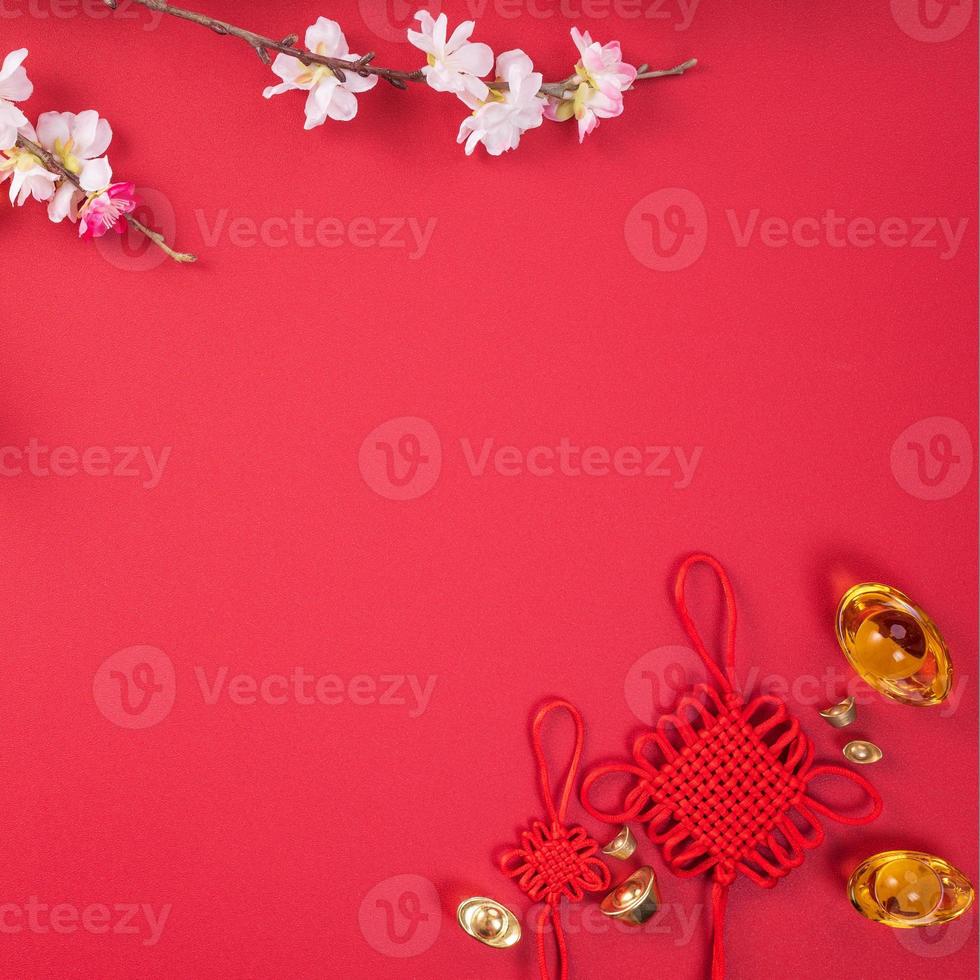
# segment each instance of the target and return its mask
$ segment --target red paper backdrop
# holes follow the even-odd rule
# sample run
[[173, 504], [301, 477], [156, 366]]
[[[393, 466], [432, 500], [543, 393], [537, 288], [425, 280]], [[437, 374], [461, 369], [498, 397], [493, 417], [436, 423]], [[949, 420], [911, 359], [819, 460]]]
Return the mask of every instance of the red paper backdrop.
[[[743, 612], [738, 664], [748, 684], [783, 684], [825, 758], [844, 741], [814, 714], [850, 680], [832, 634], [835, 599], [849, 582], [874, 577], [904, 588], [941, 622], [957, 663], [955, 702], [919, 711], [872, 698], [852, 731], [880, 743], [886, 759], [871, 771], [887, 809], [872, 828], [828, 827], [829, 841], [771, 893], [737, 884], [726, 928], [732, 977], [976, 977], [975, 915], [942, 932], [898, 933], [865, 921], [848, 906], [843, 881], [860, 858], [889, 846], [929, 849], [977, 875], [976, 386], [976, 15], [973, 2], [787, 3], [511, 0], [485, 3], [477, 34], [498, 51], [521, 45], [552, 79], [569, 71], [573, 22], [658, 67], [700, 57], [696, 73], [647, 84], [579, 148], [572, 126], [545, 125], [504, 158], [466, 157], [453, 140], [464, 110], [451, 96], [377, 88], [354, 122], [303, 132], [302, 95], [260, 98], [273, 76], [241, 43], [125, 4], [107, 20], [94, 0], [3, 0], [0, 52], [26, 45], [36, 91], [26, 110], [97, 108], [113, 122], [115, 173], [141, 183], [148, 211], [201, 259], [190, 269], [79, 241], [32, 204], [0, 217], [4, 276], [2, 691], [4, 842], [0, 895], [0, 973], [9, 978], [519, 978], [533, 975], [533, 936], [508, 953], [478, 946], [452, 922], [459, 898], [485, 892], [524, 912], [526, 901], [491, 860], [541, 808], [526, 728], [531, 708], [546, 695], [567, 695], [586, 714], [588, 761], [620, 753], [652, 703], [666, 702], [691, 657], [668, 601], [668, 580], [684, 552], [707, 548], [728, 564]], [[641, 934], [624, 934], [581, 906], [568, 925], [574, 977], [705, 976], [709, 945], [706, 883], [669, 877], [649, 843], [639, 853], [660, 871], [666, 911]], [[208, 12], [280, 37], [327, 13], [342, 22], [354, 51], [377, 48], [380, 62], [413, 68], [419, 57], [391, 31], [406, 11], [363, 2], [305, 3], [206, 3]], [[123, 711], [120, 683], [145, 661], [158, 687], [143, 715]], [[311, 705], [274, 678], [300, 668], [322, 684]], [[583, 461], [558, 459], [561, 445], [594, 448]], [[548, 738], [557, 763], [568, 743], [558, 730]], [[478, 7], [448, 0], [454, 23]]]

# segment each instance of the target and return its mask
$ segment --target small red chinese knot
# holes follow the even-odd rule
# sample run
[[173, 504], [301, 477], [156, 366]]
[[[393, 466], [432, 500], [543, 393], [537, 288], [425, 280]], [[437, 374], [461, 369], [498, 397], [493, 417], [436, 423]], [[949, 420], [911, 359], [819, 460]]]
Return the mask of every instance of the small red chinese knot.
[[[578, 710], [567, 701], [556, 700], [546, 704], [537, 712], [532, 727], [532, 740], [538, 763], [542, 793], [550, 823], [536, 820], [521, 835], [520, 846], [503, 855], [499, 862], [503, 873], [516, 880], [519, 886], [532, 900], [544, 902], [537, 929], [538, 958], [541, 977], [545, 980], [549, 977], [544, 935], [549, 918], [554, 931], [557, 948], [560, 980], [568, 980], [567, 950], [558, 907], [563, 897], [573, 902], [580, 902], [586, 893], [607, 890], [611, 882], [609, 870], [598, 855], [600, 846], [581, 826], [565, 826], [568, 801], [576, 779], [584, 738], [584, 723]], [[575, 725], [575, 747], [557, 808], [552, 794], [540, 732], [545, 719], [550, 712], [560, 709], [568, 711]]]

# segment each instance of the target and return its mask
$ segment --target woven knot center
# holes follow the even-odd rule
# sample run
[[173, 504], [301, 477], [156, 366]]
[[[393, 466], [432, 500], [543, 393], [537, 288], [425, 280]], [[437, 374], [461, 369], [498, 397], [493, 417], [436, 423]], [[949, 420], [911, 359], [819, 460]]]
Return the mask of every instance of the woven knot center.
[[560, 891], [565, 883], [583, 874], [586, 869], [579, 851], [572, 845], [566, 836], [562, 835], [554, 839], [546, 841], [528, 854], [528, 860], [544, 878], [550, 891]]
[[723, 862], [736, 862], [768, 834], [786, 811], [792, 806], [804, 791], [804, 784], [772, 754], [754, 728], [742, 719], [734, 706], [717, 718], [715, 723], [702, 731], [693, 743], [684, 747], [677, 759], [661, 768], [652, 781], [652, 797], [669, 806], [676, 820]]

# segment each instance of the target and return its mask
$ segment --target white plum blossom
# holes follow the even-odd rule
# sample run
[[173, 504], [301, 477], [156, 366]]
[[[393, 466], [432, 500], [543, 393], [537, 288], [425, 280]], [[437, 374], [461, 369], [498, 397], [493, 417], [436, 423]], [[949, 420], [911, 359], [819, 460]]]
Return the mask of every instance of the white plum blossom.
[[[34, 154], [27, 150], [15, 145], [0, 152], [0, 185], [9, 178], [11, 182], [9, 194], [11, 203], [21, 207], [30, 196], [39, 201], [48, 201], [54, 193], [58, 176], [45, 168], [42, 161]], [[37, 143], [37, 135], [29, 122], [19, 128], [20, 133], [33, 142]]]
[[109, 123], [94, 110], [86, 110], [78, 114], [67, 112], [44, 112], [38, 119], [37, 132], [40, 145], [52, 154], [63, 167], [78, 178], [81, 190], [67, 179], [62, 180], [48, 206], [49, 219], [57, 223], [68, 217], [73, 221], [77, 220], [79, 208], [88, 195], [98, 194], [110, 185], [112, 172], [108, 159], [104, 154], [112, 138], [112, 131]]
[[620, 43], [615, 41], [602, 45], [593, 41], [588, 31], [583, 33], [573, 27], [570, 34], [581, 55], [572, 80], [575, 85], [574, 90], [565, 90], [560, 101], [549, 101], [545, 114], [548, 119], [563, 121], [575, 117], [578, 123], [579, 141], [594, 130], [600, 119], [616, 117], [624, 111], [623, 94], [635, 82], [637, 71], [635, 67], [622, 61]]
[[12, 103], [27, 100], [33, 92], [33, 87], [22, 64], [28, 54], [28, 50], [21, 48], [8, 53], [0, 67], [0, 150], [8, 149], [16, 144], [18, 130], [27, 125], [28, 121], [22, 112]]
[[482, 78], [492, 70], [494, 58], [492, 49], [484, 43], [473, 43], [468, 40], [476, 26], [472, 20], [462, 22], [447, 39], [448, 21], [446, 14], [442, 13], [435, 20], [428, 11], [420, 11], [415, 14], [422, 31], [407, 30], [407, 37], [411, 44], [427, 55], [427, 65], [421, 69], [428, 85], [436, 91], [454, 93], [471, 108], [476, 109], [487, 97], [489, 90]]
[[[356, 94], [370, 90], [378, 83], [377, 75], [361, 76], [352, 71], [345, 72], [345, 81], [341, 81], [329, 67], [321, 65], [305, 65], [294, 57], [279, 53], [271, 65], [272, 71], [282, 79], [281, 84], [268, 87], [262, 92], [265, 99], [292, 90], [308, 91], [305, 110], [306, 119], [304, 128], [308, 130], [323, 124], [327, 118], [342, 121], [352, 120], [357, 112]], [[355, 62], [360, 56], [349, 52], [348, 43], [338, 23], [320, 16], [316, 23], [307, 29], [304, 43], [310, 52], [321, 56]]]
[[482, 142], [489, 154], [496, 156], [516, 148], [523, 133], [542, 124], [545, 101], [537, 96], [542, 84], [542, 74], [533, 71], [532, 61], [523, 51], [516, 49], [502, 54], [497, 58], [496, 73], [499, 80], [507, 83], [507, 89], [490, 89], [487, 100], [469, 117], [462, 122], [456, 142], [466, 141], [465, 151], [467, 155], [472, 154], [477, 144]]

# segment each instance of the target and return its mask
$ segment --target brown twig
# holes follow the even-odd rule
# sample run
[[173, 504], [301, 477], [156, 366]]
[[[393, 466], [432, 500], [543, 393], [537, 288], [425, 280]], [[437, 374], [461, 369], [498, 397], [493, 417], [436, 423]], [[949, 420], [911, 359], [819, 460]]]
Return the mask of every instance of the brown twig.
[[[54, 155], [23, 135], [17, 137], [17, 145], [37, 157], [48, 170], [58, 173], [62, 178], [67, 180], [83, 193], [86, 193], [77, 176], [63, 165]], [[177, 252], [167, 243], [162, 234], [151, 229], [130, 214], [123, 215], [130, 226], [145, 236], [174, 261], [180, 263], [196, 262], [196, 256], [190, 253]]]
[[[407, 88], [407, 83], [423, 81], [422, 71], [407, 72], [373, 65], [374, 52], [369, 52], [354, 61], [323, 56], [295, 47], [298, 37], [291, 35], [280, 40], [270, 38], [203, 14], [172, 5], [162, 0], [133, 0], [148, 9], [189, 21], [208, 28], [219, 35], [236, 37], [250, 45], [266, 65], [270, 62], [268, 51], [273, 51], [294, 57], [305, 65], [320, 65], [330, 68], [341, 82], [348, 71], [365, 77], [375, 75], [402, 89]], [[117, 0], [102, 0], [105, 4], [113, 9], [117, 7]]]
[[[330, 68], [342, 83], [347, 71], [366, 77], [374, 74], [400, 89], [406, 89], [409, 83], [424, 82], [422, 70], [404, 71], [376, 66], [371, 63], [376, 55], [372, 51], [353, 61], [322, 56], [295, 46], [299, 38], [295, 35], [276, 40], [194, 11], [175, 6], [163, 0], [132, 0], [150, 10], [169, 15], [201, 25], [220, 35], [236, 37], [251, 46], [265, 65], [270, 63], [269, 50], [285, 54], [296, 59], [305, 65], [320, 65]], [[691, 59], [671, 69], [651, 71], [640, 70], [637, 80], [680, 75], [697, 64], [697, 59]], [[575, 75], [561, 81], [544, 83], [539, 92], [548, 97], [561, 98], [565, 91], [575, 86]], [[492, 89], [504, 90], [508, 87], [506, 82], [497, 81], [489, 84]], [[106, 5], [115, 10], [118, 0], [102, 0]]]

